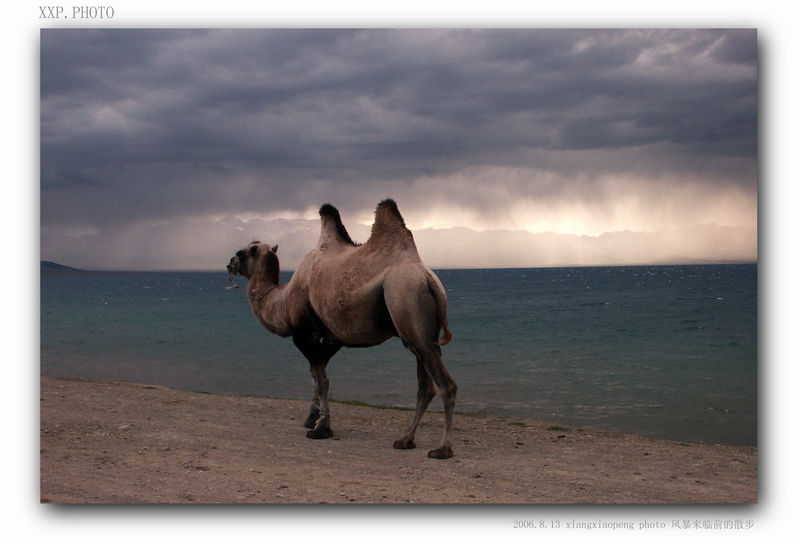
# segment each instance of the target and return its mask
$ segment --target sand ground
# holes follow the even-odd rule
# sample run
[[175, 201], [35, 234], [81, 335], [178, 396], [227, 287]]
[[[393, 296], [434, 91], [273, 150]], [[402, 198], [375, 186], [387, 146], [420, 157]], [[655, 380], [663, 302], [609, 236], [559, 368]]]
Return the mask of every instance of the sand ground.
[[482, 503], [524, 504], [755, 503], [758, 497], [756, 448], [707, 445], [649, 439], [620, 433], [567, 426], [542, 421], [458, 413], [455, 420], [454, 457], [446, 460], [427, 459], [427, 451], [437, 446], [441, 435], [442, 414], [427, 413], [418, 433], [416, 450], [393, 450], [392, 445], [410, 423], [412, 411], [332, 403], [334, 438], [318, 441], [307, 439], [302, 424], [309, 404], [305, 401], [226, 396], [176, 391], [159, 386], [41, 377], [41, 502], [52, 503]]

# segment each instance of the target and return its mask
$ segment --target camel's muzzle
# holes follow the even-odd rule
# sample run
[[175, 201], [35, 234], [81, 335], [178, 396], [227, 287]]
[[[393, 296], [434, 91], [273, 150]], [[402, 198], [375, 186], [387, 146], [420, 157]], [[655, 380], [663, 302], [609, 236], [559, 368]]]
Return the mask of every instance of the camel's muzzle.
[[228, 274], [234, 274], [238, 275], [240, 273], [239, 266], [240, 262], [238, 256], [233, 256], [227, 266]]

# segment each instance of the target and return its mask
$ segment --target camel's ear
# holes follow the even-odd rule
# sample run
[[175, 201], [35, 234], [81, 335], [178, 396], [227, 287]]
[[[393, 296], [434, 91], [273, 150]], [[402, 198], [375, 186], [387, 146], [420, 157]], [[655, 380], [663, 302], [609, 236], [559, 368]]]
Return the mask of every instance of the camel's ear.
[[278, 245], [274, 245], [276, 246], [272, 246], [271, 250], [273, 253], [277, 253], [278, 247]]

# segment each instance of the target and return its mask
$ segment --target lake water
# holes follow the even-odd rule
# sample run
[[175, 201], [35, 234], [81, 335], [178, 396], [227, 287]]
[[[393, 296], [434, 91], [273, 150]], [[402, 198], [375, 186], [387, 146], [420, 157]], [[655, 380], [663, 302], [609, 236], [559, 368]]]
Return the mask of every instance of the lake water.
[[[457, 410], [545, 420], [675, 440], [740, 445], [757, 444], [757, 264], [525, 269], [436, 270], [446, 288], [453, 341], [442, 349], [444, 361], [459, 385]], [[290, 341], [265, 332], [253, 316], [242, 290], [225, 290], [226, 272], [214, 273], [151, 273], [41, 278], [41, 373], [50, 376], [75, 376], [163, 385], [178, 389], [228, 394], [310, 399], [311, 389], [307, 363]], [[342, 349], [328, 365], [332, 398], [413, 408], [416, 390], [416, 364], [397, 338], [372, 349]], [[441, 409], [436, 399], [430, 409]]]

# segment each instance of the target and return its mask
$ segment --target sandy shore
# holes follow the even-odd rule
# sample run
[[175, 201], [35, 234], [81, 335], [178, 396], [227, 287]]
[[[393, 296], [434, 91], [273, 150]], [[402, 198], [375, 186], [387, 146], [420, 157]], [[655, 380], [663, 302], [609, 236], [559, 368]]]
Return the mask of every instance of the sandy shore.
[[442, 414], [428, 412], [419, 431], [416, 450], [394, 450], [391, 446], [410, 422], [412, 412], [333, 403], [332, 410], [334, 438], [320, 441], [307, 440], [302, 423], [307, 410], [307, 401], [220, 396], [125, 383], [41, 377], [41, 501], [59, 503], [540, 503], [552, 504], [633, 503], [755, 503], [757, 499], [757, 448], [692, 444], [649, 439], [619, 433], [561, 426], [541, 421], [457, 413], [453, 458], [446, 460], [427, 459], [427, 451], [439, 444]]

